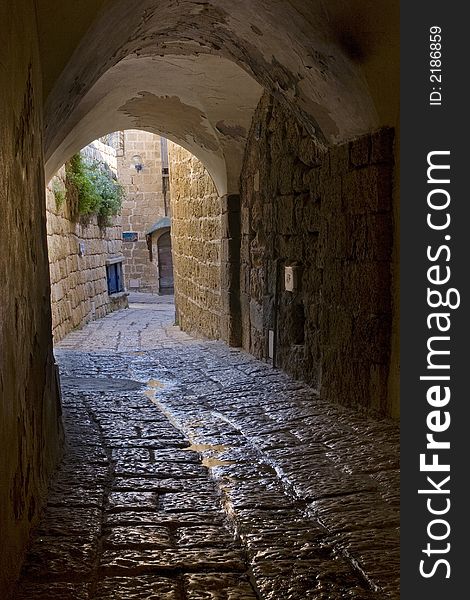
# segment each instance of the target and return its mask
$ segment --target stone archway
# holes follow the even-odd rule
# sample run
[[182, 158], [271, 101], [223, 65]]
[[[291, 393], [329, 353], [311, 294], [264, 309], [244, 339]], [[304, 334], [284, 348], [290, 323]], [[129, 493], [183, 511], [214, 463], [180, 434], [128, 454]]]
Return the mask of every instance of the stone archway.
[[372, 43], [376, 52], [385, 43], [382, 12], [358, 4], [357, 11], [364, 23], [364, 31], [357, 31], [356, 17], [334, 3], [327, 10], [321, 2], [312, 2], [308, 14], [294, 2], [242, 1], [194, 2], [187, 0], [177, 3], [146, 0], [135, 7], [122, 0], [115, 0], [95, 19], [51, 91], [46, 104], [46, 156], [49, 173], [59, 166], [70, 154], [107, 130], [140, 127], [161, 134], [187, 148], [207, 165], [221, 194], [237, 192], [243, 149], [252, 114], [263, 89], [277, 97], [320, 142], [330, 144], [354, 137], [377, 127], [381, 121], [371, 91], [378, 88], [369, 55]]
[[[360, 1], [352, 8], [345, 7], [343, 2], [310, 2], [308, 8], [296, 0], [265, 0], [233, 2], [226, 0], [198, 2], [184, 0], [180, 2], [145, 0], [136, 7], [123, 0], [113, 0], [87, 22], [89, 26], [62, 73], [54, 64], [44, 78], [56, 79], [49, 87], [45, 111], [46, 170], [49, 175], [72, 153], [95, 137], [113, 129], [139, 128], [163, 135], [187, 149], [204, 163], [215, 183], [223, 206], [230, 207], [227, 213], [237, 213], [240, 178], [252, 118], [262, 94], [267, 93], [298, 123], [320, 148], [326, 149], [371, 132], [382, 125], [398, 125], [398, 28], [397, 7]], [[225, 277], [231, 281], [225, 302], [230, 313], [239, 313], [237, 302], [237, 268]], [[394, 316], [394, 377], [397, 382], [397, 311]], [[226, 265], [236, 265], [236, 251], [229, 242]], [[228, 325], [226, 339], [240, 340], [239, 334], [232, 335], [233, 327]], [[393, 247], [393, 271], [397, 271], [398, 251]], [[398, 224], [398, 203], [395, 197], [392, 211]], [[394, 280], [394, 301], [398, 306], [398, 287]], [[38, 11], [41, 27], [48, 28]], [[64, 9], [54, 6], [59, 15]]]
[[[296, 197], [305, 192], [301, 157], [308, 162], [313, 204], [326, 208], [326, 200], [336, 207], [316, 230], [316, 213], [312, 210], [305, 235], [331, 259], [328, 268], [344, 265], [351, 267], [339, 280], [353, 303], [362, 304], [357, 292], [362, 272], [368, 272], [372, 305], [360, 361], [378, 338], [387, 340], [388, 330], [377, 326], [380, 319], [390, 322], [390, 297], [380, 313], [378, 289], [389, 284], [390, 271], [396, 277], [398, 258], [396, 247], [390, 260], [392, 211], [379, 202], [390, 201], [393, 153], [390, 138], [371, 133], [381, 126], [398, 126], [398, 3], [282, 0], [247, 0], [173, 1], [84, 0], [80, 3], [20, 1], [13, 11], [1, 6], [0, 28], [4, 37], [0, 92], [2, 113], [1, 202], [2, 209], [1, 274], [6, 286], [0, 330], [2, 353], [0, 372], [4, 400], [0, 444], [3, 454], [0, 521], [6, 552], [0, 562], [0, 587], [9, 585], [16, 574], [30, 528], [35, 524], [44, 487], [59, 455], [61, 435], [58, 390], [54, 380], [44, 209], [44, 162], [49, 178], [71, 155], [96, 137], [117, 129], [138, 128], [165, 134], [202, 159], [215, 181], [222, 206], [224, 279], [227, 290], [221, 302], [229, 311], [228, 324], [232, 322], [242, 281], [246, 313], [264, 329], [263, 276], [270, 272], [260, 249], [274, 242], [273, 232], [262, 228], [272, 223], [271, 201], [279, 196], [285, 216], [279, 245], [295, 234], [295, 222], [287, 218], [306, 208]], [[249, 135], [251, 160], [258, 160], [260, 140], [278, 156], [276, 176], [289, 172], [292, 176], [280, 193], [253, 163], [245, 177], [248, 217], [240, 210], [239, 183]], [[354, 363], [348, 371], [349, 387], [358, 384], [359, 393], [383, 399], [388, 369], [387, 356], [368, 356], [371, 368], [363, 373]], [[250, 130], [252, 117], [264, 90], [276, 101], [275, 115], [289, 123], [283, 135], [262, 125], [271, 122], [269, 111], [260, 116], [261, 128]], [[350, 339], [357, 339], [355, 327], [364, 321], [344, 319], [342, 311], [325, 312], [318, 304], [310, 303], [308, 318], [326, 317], [329, 331], [350, 329]], [[389, 398], [377, 408], [398, 416], [397, 359], [395, 355]], [[322, 148], [335, 147], [318, 165], [310, 141]], [[347, 354], [333, 353], [323, 338], [323, 352], [339, 364]], [[326, 285], [321, 293], [335, 309], [334, 291]], [[397, 325], [398, 285], [393, 283], [395, 299], [392, 318]], [[302, 156], [281, 152], [284, 142], [297, 148]], [[317, 266], [325, 283], [331, 282], [320, 259]], [[251, 264], [240, 265], [240, 244]], [[392, 210], [399, 217], [396, 187]], [[167, 132], [162, 116], [173, 119]], [[360, 262], [350, 261], [350, 251], [356, 252]], [[329, 372], [329, 381], [338, 382], [337, 373]], [[368, 249], [376, 253], [373, 264]], [[258, 202], [260, 194], [270, 202]], [[336, 191], [347, 190], [347, 198]], [[340, 209], [351, 209], [346, 217]]]

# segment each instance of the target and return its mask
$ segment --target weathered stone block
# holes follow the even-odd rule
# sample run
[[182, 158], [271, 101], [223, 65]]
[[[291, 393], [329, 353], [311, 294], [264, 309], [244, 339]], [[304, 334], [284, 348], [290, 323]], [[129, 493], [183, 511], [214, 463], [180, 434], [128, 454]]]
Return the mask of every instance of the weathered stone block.
[[[320, 302], [321, 291], [323, 282], [322, 271], [318, 269], [312, 264], [309, 264], [304, 266], [301, 273], [301, 288], [303, 292], [303, 297], [307, 299], [306, 305], [314, 307], [318, 303]], [[317, 309], [315, 309], [315, 314], [317, 313]]]
[[345, 210], [352, 213], [384, 212], [391, 210], [392, 190], [392, 174], [391, 167], [379, 165], [375, 165], [352, 171], [343, 176], [343, 205]]
[[391, 320], [390, 315], [376, 314], [366, 314], [355, 320], [354, 327], [354, 348], [353, 357], [359, 358], [370, 361], [372, 363], [379, 363], [387, 366], [390, 355], [390, 346], [389, 341], [391, 326]]
[[[308, 232], [319, 232], [323, 222], [321, 201], [317, 198], [312, 198], [310, 195], [308, 198], [303, 197], [302, 205], [299, 201], [298, 205], [296, 221], [300, 232], [303, 228]], [[300, 208], [303, 208], [302, 212], [300, 212]]]
[[345, 264], [342, 273], [342, 302], [349, 305], [352, 312], [357, 315], [364, 313], [379, 313], [390, 314], [391, 307], [390, 302], [390, 266], [388, 262], [363, 262], [361, 263], [355, 263]]
[[313, 138], [309, 136], [304, 136], [300, 141], [297, 146], [298, 152], [298, 157], [305, 165], [314, 167], [320, 165], [325, 159], [325, 153], [318, 145], [317, 141]]
[[391, 259], [393, 240], [393, 226], [391, 213], [384, 213], [367, 216], [367, 229], [368, 235], [367, 248], [365, 251], [372, 260], [383, 261], [390, 261]]
[[322, 213], [326, 215], [329, 214], [335, 214], [342, 213], [344, 210], [342, 199], [342, 184], [341, 177], [330, 177], [328, 178], [324, 178], [320, 187], [318, 195], [314, 198], [321, 206]]
[[261, 301], [264, 295], [265, 291], [266, 282], [265, 281], [265, 271], [264, 267], [260, 267], [256, 268], [252, 268], [250, 271], [250, 291], [251, 297], [257, 300], [257, 301]]
[[305, 192], [309, 190], [309, 185], [305, 183], [305, 175], [309, 172], [309, 168], [304, 165], [303, 163], [298, 161], [299, 162], [295, 163], [292, 177], [292, 185], [291, 190], [297, 193]]
[[295, 204], [295, 198], [292, 194], [288, 196], [281, 196], [276, 199], [276, 216], [275, 220], [278, 232], [282, 234], [291, 234], [295, 233], [295, 212], [294, 208]]
[[365, 135], [354, 140], [349, 143], [349, 147], [350, 165], [353, 167], [359, 167], [364, 166], [368, 164], [370, 159], [370, 150], [371, 142], [370, 135]]
[[378, 412], [376, 414], [383, 414], [387, 409], [387, 392], [388, 364], [371, 364], [369, 368], [369, 388], [370, 408]]
[[[338, 304], [331, 306], [322, 308], [320, 326], [321, 338], [324, 345], [335, 349], [345, 353], [350, 353], [353, 348], [355, 341], [353, 338], [354, 325], [353, 316], [346, 304], [342, 306]], [[354, 353], [352, 353], [350, 358], [354, 358]]]
[[274, 207], [272, 202], [267, 202], [263, 204], [263, 223], [266, 233], [270, 233], [274, 231]]
[[383, 128], [371, 134], [371, 163], [392, 163], [394, 159], [394, 128]]
[[329, 149], [328, 153], [329, 163], [329, 176], [333, 177], [337, 177], [349, 171], [350, 167], [350, 162], [349, 143], [344, 143], [333, 147]]
[[250, 299], [250, 322], [251, 328], [256, 330], [259, 332], [263, 332], [263, 305], [253, 299]]
[[292, 193], [293, 189], [292, 181], [293, 182], [294, 159], [293, 155], [288, 154], [276, 160], [273, 164], [273, 182], [275, 181], [277, 186], [277, 190], [280, 195], [284, 195]]

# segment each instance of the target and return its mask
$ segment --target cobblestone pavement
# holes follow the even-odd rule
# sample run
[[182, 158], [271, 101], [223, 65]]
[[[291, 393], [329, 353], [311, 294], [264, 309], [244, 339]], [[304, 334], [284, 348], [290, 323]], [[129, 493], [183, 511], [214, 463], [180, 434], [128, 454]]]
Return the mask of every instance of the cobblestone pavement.
[[194, 339], [172, 325], [174, 309], [172, 303], [139, 303], [90, 324], [66, 337], [55, 350], [62, 374], [64, 421], [67, 439], [63, 461], [50, 491], [47, 505], [24, 565], [16, 599], [109, 600], [329, 600], [344, 599], [359, 600], [399, 598], [399, 512], [398, 429], [393, 423], [366, 419], [361, 415], [320, 401], [313, 390], [243, 352], [215, 342]]

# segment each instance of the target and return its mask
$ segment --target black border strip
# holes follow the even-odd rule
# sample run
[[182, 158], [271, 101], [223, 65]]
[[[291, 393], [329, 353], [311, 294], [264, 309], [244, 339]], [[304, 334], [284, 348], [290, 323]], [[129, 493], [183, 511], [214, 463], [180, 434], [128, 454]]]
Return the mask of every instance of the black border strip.
[[[468, 104], [466, 94], [469, 29], [464, 14], [464, 3], [430, 1], [425, 3], [401, 2], [401, 127], [400, 135], [401, 259], [401, 526], [401, 596], [404, 600], [461, 598], [465, 594], [468, 550], [467, 535], [470, 531], [467, 514], [470, 504], [466, 491], [470, 470], [467, 465], [470, 439], [470, 401], [465, 375], [470, 372], [470, 355], [467, 338], [470, 333], [467, 309], [470, 273], [468, 267], [470, 231], [467, 218], [470, 193], [466, 188], [470, 165], [466, 139], [469, 127], [464, 104]], [[450, 155], [436, 155], [431, 160], [450, 165], [450, 183], [427, 182], [427, 154], [433, 151], [450, 151]], [[427, 298], [427, 287], [445, 292], [451, 287], [459, 291], [460, 308], [430, 307]], [[432, 427], [445, 421], [447, 411], [451, 419], [449, 429], [435, 435], [435, 439], [450, 442], [450, 449], [426, 450], [426, 434], [430, 432], [427, 415], [439, 409], [439, 416], [429, 417]], [[441, 28], [441, 81], [430, 81], [432, 63], [430, 39], [432, 26]], [[450, 365], [450, 369], [428, 369], [427, 343], [431, 336], [449, 336], [450, 340], [434, 340], [431, 347], [450, 350], [450, 355], [435, 355], [435, 363]], [[432, 385], [450, 386], [450, 402], [439, 407], [429, 405], [426, 392]], [[445, 189], [450, 197], [449, 207], [441, 212], [428, 209], [428, 195], [431, 189]], [[440, 463], [450, 465], [450, 472], [420, 472], [420, 454], [427, 453], [426, 462], [431, 462], [436, 451]], [[427, 530], [432, 519], [447, 520], [450, 533], [441, 540], [430, 540]], [[432, 328], [428, 329], [427, 318], [433, 312], [448, 312], [451, 324], [448, 333], [436, 331], [436, 319], [431, 319]], [[431, 276], [447, 274], [446, 266], [450, 267], [450, 281], [445, 284], [429, 284], [428, 269], [438, 263], [441, 271], [432, 271]], [[447, 211], [451, 219], [449, 228], [435, 231], [426, 222], [429, 211], [435, 213], [431, 218], [444, 220]], [[418, 494], [419, 489], [434, 489], [427, 476], [431, 477], [441, 490], [450, 489], [449, 493]], [[448, 527], [443, 523], [433, 523], [429, 529], [435, 537], [444, 536]], [[445, 248], [433, 262], [426, 255], [428, 245], [434, 257], [441, 246], [448, 246], [451, 254], [448, 261]], [[434, 90], [442, 93], [441, 104], [430, 105], [430, 94]], [[450, 381], [420, 380], [420, 376], [450, 376]], [[450, 509], [441, 515], [431, 515], [428, 509], [428, 497], [432, 510], [445, 510], [450, 499]], [[447, 194], [437, 192], [430, 198], [444, 202]], [[444, 171], [433, 170], [434, 179], [445, 180]], [[423, 559], [422, 571], [433, 576], [425, 577], [420, 574], [420, 563]], [[431, 550], [428, 555], [423, 552], [429, 542]], [[451, 301], [455, 302], [458, 295], [452, 294]], [[438, 103], [438, 94], [431, 98]], [[450, 481], [442, 482], [450, 474]]]

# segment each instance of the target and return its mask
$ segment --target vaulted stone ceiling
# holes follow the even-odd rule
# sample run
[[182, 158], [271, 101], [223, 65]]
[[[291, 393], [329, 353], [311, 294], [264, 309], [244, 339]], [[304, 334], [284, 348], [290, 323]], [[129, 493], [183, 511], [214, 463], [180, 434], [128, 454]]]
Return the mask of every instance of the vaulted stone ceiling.
[[79, 4], [49, 0], [38, 5], [46, 100], [45, 146], [48, 178], [72, 154], [96, 137], [115, 129], [140, 128], [162, 134], [187, 148], [205, 163], [212, 175], [220, 193], [236, 192], [246, 137], [253, 112], [264, 87], [275, 94], [313, 135], [326, 144], [345, 140], [375, 128], [380, 124], [394, 124], [396, 106], [388, 106], [382, 87], [379, 94], [377, 81], [389, 77], [392, 86], [396, 78], [394, 63], [389, 61], [388, 73], [384, 72], [387, 56], [394, 53], [394, 32], [389, 30], [386, 8], [365, 0], [352, 4], [341, 1], [222, 0], [202, 1], [178, 0], [107, 0], [85, 0]]
[[246, 138], [250, 126], [252, 113], [261, 95], [262, 87], [235, 64], [223, 58], [207, 54], [196, 56], [173, 55], [140, 57], [132, 55], [122, 60], [103, 75], [84, 98], [72, 116], [76, 124], [51, 156], [49, 162], [54, 169], [62, 163], [64, 156], [68, 156], [95, 138], [111, 131], [136, 128], [162, 135], [187, 148], [206, 165], [221, 193], [237, 187]]

